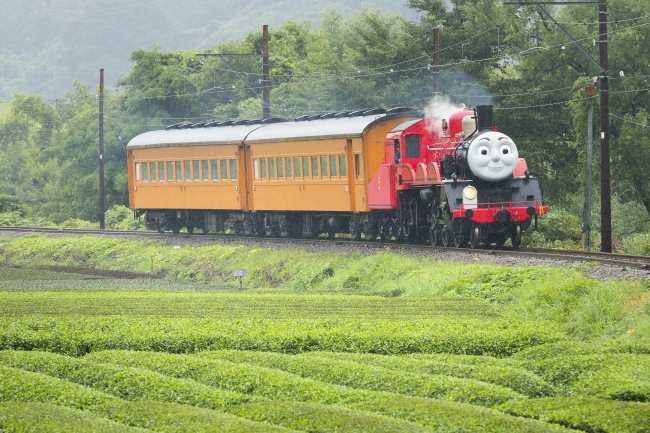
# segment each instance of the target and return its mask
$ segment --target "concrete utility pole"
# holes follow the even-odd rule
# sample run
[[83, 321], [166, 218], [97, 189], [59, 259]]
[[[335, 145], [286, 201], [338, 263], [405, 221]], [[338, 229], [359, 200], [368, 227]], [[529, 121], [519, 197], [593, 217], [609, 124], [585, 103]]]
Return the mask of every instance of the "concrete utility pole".
[[270, 112], [270, 92], [269, 61], [269, 40], [268, 25], [263, 25], [263, 79], [264, 83], [263, 98], [264, 103], [263, 108], [263, 118], [267, 119], [271, 117]]
[[587, 251], [591, 251], [591, 221], [592, 199], [592, 170], [593, 148], [593, 106], [590, 102], [588, 114], [588, 132], [587, 157], [586, 185], [585, 202], [585, 245]]
[[433, 73], [434, 83], [433, 87], [434, 95], [439, 93], [439, 82], [440, 48], [440, 29], [437, 27], [433, 29]]
[[[523, 1], [515, 2], [504, 2], [503, 5], [518, 5], [522, 6], [516, 15], [518, 18], [524, 6], [529, 5], [535, 6], [557, 26], [590, 61], [598, 67], [601, 87], [600, 94], [601, 160], [601, 252], [612, 252], [611, 200], [610, 137], [609, 106], [609, 79], [607, 44], [608, 5], [607, 0], [587, 1], [527, 2]], [[599, 36], [600, 62], [596, 61], [541, 5], [597, 5], [599, 9]]]
[[105, 229], [105, 206], [104, 173], [104, 97], [104, 69], [100, 69], [100, 79], [99, 102], [99, 215], [100, 229]]
[[602, 68], [605, 72], [600, 74], [600, 113], [601, 135], [601, 252], [612, 252], [612, 226], [611, 215], [610, 142], [609, 107], [609, 89], [607, 24], [608, 21], [607, 0], [603, 0], [599, 5], [599, 26], [600, 60]]

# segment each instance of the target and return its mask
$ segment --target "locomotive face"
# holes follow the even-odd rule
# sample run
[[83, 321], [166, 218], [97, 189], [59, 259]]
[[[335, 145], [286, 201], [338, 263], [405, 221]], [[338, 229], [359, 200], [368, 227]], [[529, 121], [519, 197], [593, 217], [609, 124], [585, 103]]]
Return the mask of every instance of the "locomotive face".
[[479, 135], [473, 140], [468, 149], [467, 157], [467, 161], [472, 172], [479, 178], [488, 181], [498, 181], [508, 178], [514, 171], [518, 162], [518, 151], [516, 146], [510, 138], [502, 133], [493, 131], [489, 131]]

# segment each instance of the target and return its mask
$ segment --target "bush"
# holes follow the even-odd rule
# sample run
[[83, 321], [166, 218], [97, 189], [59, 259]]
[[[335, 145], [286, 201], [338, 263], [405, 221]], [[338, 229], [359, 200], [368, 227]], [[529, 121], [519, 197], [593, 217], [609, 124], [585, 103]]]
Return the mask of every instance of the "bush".
[[10, 196], [4, 194], [0, 194], [0, 214], [5, 213], [16, 213], [20, 217], [27, 217], [30, 213], [29, 209], [18, 197]]
[[113, 365], [92, 363], [82, 359], [44, 352], [31, 352], [5, 351], [0, 353], [0, 364], [56, 377], [109, 393], [128, 400], [153, 400], [167, 402], [174, 402], [212, 409], [224, 408], [233, 404], [251, 401], [252, 397], [220, 390], [201, 384], [170, 377], [149, 371]]
[[189, 353], [205, 350], [233, 349], [293, 353], [308, 351], [358, 352], [388, 354], [417, 353], [448, 353], [508, 356], [530, 346], [558, 341], [565, 339], [554, 324], [535, 322], [519, 322], [512, 320], [457, 319], [453, 321], [443, 318], [410, 321], [357, 319], [268, 320], [255, 318], [220, 320], [197, 318], [61, 317], [27, 317], [0, 317], [0, 349], [44, 350], [78, 356], [89, 352], [110, 349], [129, 349], [177, 353]]
[[133, 211], [122, 205], [115, 205], [106, 211], [105, 216], [106, 229], [119, 230], [145, 230], [145, 223], [139, 219], [135, 219], [134, 216]]
[[109, 394], [58, 378], [0, 365], [0, 401], [31, 402], [42, 402], [79, 409], [128, 425], [173, 433], [184, 433], [189, 431], [197, 433], [211, 433], [217, 431], [226, 431], [235, 433], [252, 432], [281, 432], [286, 430], [282, 428], [245, 420], [231, 415], [185, 405], [152, 401], [125, 401]]
[[51, 433], [144, 433], [150, 430], [130, 427], [83, 411], [44, 403], [22, 402], [11, 402], [9, 403], [0, 403], [0, 431], [14, 432]]
[[525, 402], [511, 401], [498, 408], [509, 414], [537, 419], [543, 419], [551, 423], [556, 423], [574, 429], [590, 432], [633, 433], [647, 432], [650, 425], [650, 404], [644, 403], [614, 401], [590, 398], [567, 397], [551, 398], [527, 400]]
[[313, 354], [289, 355], [270, 353], [234, 351], [200, 353], [204, 356], [221, 358], [236, 362], [247, 362], [263, 366], [286, 371], [304, 377], [345, 386], [376, 391], [389, 391], [417, 397], [433, 398], [485, 406], [493, 406], [511, 399], [523, 398], [522, 395], [506, 388], [469, 379], [462, 379], [446, 376], [422, 374], [391, 370], [385, 368], [332, 359]]
[[[370, 391], [331, 384], [276, 370], [239, 362], [235, 363], [209, 356], [183, 355], [118, 351], [108, 351], [86, 355], [90, 359], [105, 362], [113, 362], [139, 366], [177, 377], [196, 380], [206, 384], [274, 400], [297, 401], [343, 406], [353, 409], [381, 414], [418, 423], [442, 431], [465, 432], [488, 431], [496, 433], [505, 432], [539, 432], [554, 431], [552, 427], [540, 422], [511, 417], [490, 409], [459, 403], [428, 399], [385, 392]], [[241, 414], [235, 406], [231, 412]]]
[[339, 353], [319, 353], [319, 355], [329, 359], [346, 360], [365, 365], [369, 364], [383, 367], [393, 370], [409, 371], [414, 373], [449, 376], [473, 379], [501, 386], [531, 397], [549, 396], [554, 394], [554, 388], [536, 375], [520, 368], [498, 365], [498, 359], [492, 358], [490, 364], [477, 365], [465, 364], [460, 361], [427, 360], [404, 356], [394, 356], [363, 354]]

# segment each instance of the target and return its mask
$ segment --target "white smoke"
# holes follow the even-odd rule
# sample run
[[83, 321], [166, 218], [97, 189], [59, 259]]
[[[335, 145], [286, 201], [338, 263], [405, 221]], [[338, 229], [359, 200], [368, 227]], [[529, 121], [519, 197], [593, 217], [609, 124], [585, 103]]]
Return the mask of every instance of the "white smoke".
[[429, 130], [434, 132], [438, 135], [442, 135], [442, 119], [444, 119], [448, 122], [451, 114], [468, 108], [463, 104], [456, 104], [451, 102], [447, 96], [441, 95], [435, 95], [434, 97], [425, 109], [425, 116], [427, 119], [427, 126]]

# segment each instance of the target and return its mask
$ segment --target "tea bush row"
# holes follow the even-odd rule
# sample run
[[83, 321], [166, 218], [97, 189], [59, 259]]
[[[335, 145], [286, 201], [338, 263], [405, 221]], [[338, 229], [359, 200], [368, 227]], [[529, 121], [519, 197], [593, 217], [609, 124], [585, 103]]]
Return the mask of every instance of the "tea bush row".
[[85, 355], [89, 359], [101, 362], [112, 362], [138, 366], [176, 377], [196, 380], [206, 384], [273, 400], [296, 401], [344, 406], [351, 409], [372, 412], [418, 423], [441, 432], [465, 432], [490, 431], [495, 433], [516, 431], [521, 432], [539, 432], [554, 431], [554, 427], [541, 422], [509, 416], [494, 410], [467, 404], [415, 397], [385, 392], [351, 388], [302, 377], [282, 371], [243, 363], [235, 363], [216, 358], [193, 355], [180, 355], [146, 352], [108, 351]]
[[559, 424], [570, 428], [589, 432], [618, 433], [640, 433], [647, 432], [650, 425], [650, 403], [625, 402], [590, 398], [569, 397], [533, 399], [523, 402], [511, 401], [498, 408], [513, 415], [545, 420], [549, 422]]
[[0, 403], [0, 431], [34, 433], [146, 433], [152, 430], [130, 427], [81, 410], [43, 403], [27, 402]]
[[0, 402], [38, 402], [64, 406], [89, 412], [126, 425], [173, 433], [198, 432], [211, 433], [215, 431], [244, 432], [278, 432], [287, 431], [283, 428], [258, 423], [227, 414], [180, 404], [146, 401], [126, 401], [104, 392], [57, 378], [42, 374], [0, 365]]
[[589, 396], [618, 400], [650, 402], [650, 359], [647, 355], [627, 354], [596, 354], [590, 355], [567, 356], [551, 358], [528, 362], [528, 368], [558, 387], [559, 391], [565, 394]]
[[532, 397], [552, 396], [555, 392], [554, 388], [538, 376], [521, 368], [498, 365], [498, 360], [490, 364], [478, 365], [467, 364], [460, 361], [442, 361], [418, 359], [406, 356], [393, 356], [366, 354], [342, 353], [333, 353], [321, 352], [320, 355], [329, 359], [343, 360], [368, 365], [373, 365], [387, 368], [393, 370], [409, 371], [415, 373], [450, 376], [462, 378], [468, 378], [509, 388], [519, 393]]
[[380, 391], [387, 391], [420, 397], [441, 399], [491, 407], [512, 399], [516, 399], [525, 397], [510, 389], [470, 379], [461, 379], [447, 376], [422, 374], [393, 370], [375, 366], [337, 360], [312, 354], [289, 355], [272, 353], [241, 351], [222, 351], [218, 352], [204, 352], [197, 355], [225, 359], [235, 362], [245, 362], [286, 371], [300, 376], [350, 387]]
[[[0, 315], [14, 316], [32, 314], [63, 316], [72, 314], [100, 316], [104, 315], [186, 317], [208, 317], [221, 320], [260, 317], [277, 320], [297, 319], [307, 317], [314, 319], [324, 319], [336, 317], [399, 320], [427, 319], [433, 316], [474, 317], [496, 317], [492, 307], [483, 302], [450, 298], [391, 298], [332, 295], [238, 294], [209, 291], [204, 288], [203, 292], [185, 293], [129, 291], [89, 293], [76, 291], [64, 292], [33, 292], [27, 293], [15, 291], [0, 292]], [[68, 280], [69, 287], [74, 287], [78, 284]], [[8, 268], [0, 268], [0, 278], [4, 278], [3, 270]], [[5, 281], [0, 287], [9, 286]]]
[[299, 320], [274, 321], [256, 318], [235, 320], [135, 318], [117, 317], [26, 317], [0, 317], [0, 349], [43, 350], [74, 355], [82, 355], [89, 352], [108, 349], [123, 349], [183, 353], [222, 349], [255, 350], [290, 353], [319, 350], [391, 354], [414, 353], [447, 353], [489, 355], [504, 357], [531, 346], [562, 340], [566, 338], [553, 324], [469, 319], [450, 320], [442, 319], [398, 321], [359, 319]]

